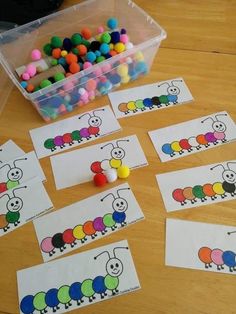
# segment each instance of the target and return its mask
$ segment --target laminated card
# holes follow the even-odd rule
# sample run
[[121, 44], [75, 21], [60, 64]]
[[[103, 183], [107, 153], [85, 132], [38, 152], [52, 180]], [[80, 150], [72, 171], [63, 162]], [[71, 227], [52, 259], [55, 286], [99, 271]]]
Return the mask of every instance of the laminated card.
[[167, 211], [171, 211], [200, 206], [202, 205], [213, 204], [219, 202], [236, 199], [236, 160], [231, 160], [220, 163], [197, 167], [156, 175], [156, 177], [161, 193]]
[[193, 269], [203, 270], [213, 272], [236, 275], [236, 252], [235, 248], [236, 232], [236, 227], [227, 226], [181, 220], [171, 219], [167, 219], [166, 224], [166, 250], [165, 265]]
[[32, 152], [26, 154], [5, 163], [0, 164], [0, 194], [19, 185], [19, 184], [24, 183], [33, 178], [37, 177], [40, 182], [45, 181], [45, 176], [38, 160], [33, 150]]
[[44, 261], [47, 261], [94, 241], [132, 224], [144, 218], [142, 211], [133, 194], [128, 184], [126, 183], [116, 187], [95, 195], [39, 218], [34, 221], [35, 228], [40, 248]]
[[80, 149], [50, 157], [56, 186], [57, 189], [61, 189], [85, 182], [91, 181], [94, 175], [110, 168], [119, 168], [122, 164], [127, 166], [132, 169], [148, 165], [146, 158], [136, 135], [126, 137]]
[[7, 142], [0, 146], [0, 165], [3, 163], [13, 159], [21, 156], [25, 154], [25, 152], [11, 140], [8, 140]]
[[[47, 263], [19, 271], [17, 273], [18, 290], [20, 313], [24, 314], [35, 313], [64, 313], [73, 310], [78, 309], [85, 306], [113, 298], [120, 295], [140, 289], [140, 285], [127, 241], [124, 240], [88, 251]], [[96, 307], [93, 307], [92, 313], [96, 313]]]
[[5, 192], [0, 195], [0, 236], [12, 231], [21, 226], [45, 212], [53, 207], [53, 205], [42, 183], [36, 179], [32, 179], [10, 190]]
[[112, 107], [117, 118], [129, 117], [130, 116], [165, 108], [174, 106], [182, 104], [194, 100], [187, 86], [182, 78], [179, 78], [171, 80], [158, 82], [151, 84], [114, 92], [108, 94]]
[[236, 140], [236, 125], [235, 123], [226, 111], [224, 111], [196, 119], [163, 128], [148, 132], [157, 153], [163, 162], [167, 161], [205, 150]]
[[30, 131], [30, 133], [37, 156], [40, 158], [48, 156], [68, 149], [94, 140], [100, 137], [102, 137], [121, 130], [121, 128], [112, 111], [109, 105], [101, 108], [68, 118]]

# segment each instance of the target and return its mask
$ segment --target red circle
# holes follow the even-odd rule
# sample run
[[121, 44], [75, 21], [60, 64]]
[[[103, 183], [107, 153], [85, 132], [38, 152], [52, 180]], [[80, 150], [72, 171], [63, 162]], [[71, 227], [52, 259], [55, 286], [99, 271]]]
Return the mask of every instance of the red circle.
[[96, 161], [92, 163], [90, 167], [91, 171], [94, 173], [100, 173], [104, 170], [101, 168], [101, 163], [100, 161]]
[[0, 193], [2, 193], [6, 191], [7, 191], [7, 186], [6, 182], [2, 182], [1, 184], [0, 182]]
[[95, 185], [100, 187], [105, 185], [107, 183], [107, 179], [105, 175], [102, 173], [99, 173], [95, 174], [93, 181], [94, 179], [94, 183]]
[[63, 240], [66, 244], [70, 244], [74, 242], [76, 240], [74, 236], [73, 235], [73, 229], [68, 229], [64, 231], [62, 236]]

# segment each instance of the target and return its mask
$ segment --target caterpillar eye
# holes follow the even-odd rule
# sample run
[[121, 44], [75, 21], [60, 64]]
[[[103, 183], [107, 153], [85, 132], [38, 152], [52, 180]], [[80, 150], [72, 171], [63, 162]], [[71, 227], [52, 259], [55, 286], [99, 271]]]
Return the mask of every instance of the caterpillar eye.
[[94, 120], [91, 120], [92, 123], [94, 123]]
[[229, 178], [229, 175], [226, 175], [227, 178]]
[[118, 269], [119, 265], [117, 262], [115, 265]]
[[114, 266], [112, 265], [109, 267], [112, 269], [114, 269]]
[[117, 152], [114, 152], [115, 155], [117, 155]]
[[16, 174], [19, 174], [19, 171], [16, 171]]
[[120, 155], [122, 152], [123, 151], [119, 151]]
[[16, 201], [16, 204], [19, 204], [19, 201]]
[[12, 208], [14, 205], [14, 203], [11, 203]]
[[121, 206], [122, 205], [125, 203], [121, 202]]

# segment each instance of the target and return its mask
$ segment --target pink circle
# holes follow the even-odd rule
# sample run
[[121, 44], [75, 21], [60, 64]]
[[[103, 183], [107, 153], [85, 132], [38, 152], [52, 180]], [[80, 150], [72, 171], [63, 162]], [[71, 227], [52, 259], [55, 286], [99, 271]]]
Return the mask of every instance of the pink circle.
[[22, 74], [22, 79], [26, 81], [30, 79], [30, 77], [29, 73], [26, 72]]
[[31, 53], [31, 59], [34, 61], [40, 60], [41, 58], [41, 54], [40, 50], [36, 49], [34, 49]]
[[223, 265], [224, 263], [223, 258], [222, 260], [223, 251], [219, 249], [213, 249], [211, 253], [211, 256], [212, 260], [215, 265]]
[[120, 41], [125, 44], [127, 44], [129, 42], [129, 38], [127, 34], [121, 34], [120, 37]]
[[46, 253], [50, 253], [54, 248], [54, 246], [52, 244], [52, 239], [51, 237], [47, 237], [43, 239], [40, 245], [41, 250]]
[[29, 64], [28, 66], [27, 64], [26, 71], [30, 76], [31, 77], [35, 76], [36, 72], [37, 74], [36, 66], [32, 64]]
[[223, 140], [225, 137], [225, 133], [221, 132], [214, 132], [214, 135], [217, 140]]
[[92, 67], [92, 63], [87, 61], [83, 64], [83, 68], [84, 70], [88, 68]]
[[99, 26], [97, 30], [98, 34], [100, 34], [104, 32], [104, 27], [103, 26]]

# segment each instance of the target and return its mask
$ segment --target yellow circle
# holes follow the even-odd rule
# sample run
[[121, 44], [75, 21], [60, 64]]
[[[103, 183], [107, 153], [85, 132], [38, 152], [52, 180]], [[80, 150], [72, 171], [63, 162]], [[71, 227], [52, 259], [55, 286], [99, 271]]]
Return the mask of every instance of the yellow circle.
[[114, 49], [117, 53], [121, 53], [126, 50], [124, 49], [126, 48], [124, 44], [120, 42], [118, 43], [116, 43], [114, 47]]
[[136, 106], [134, 101], [131, 101], [127, 103], [127, 108], [132, 111], [136, 109]]
[[174, 150], [172, 151], [178, 152], [182, 150], [182, 148], [180, 146], [178, 141], [175, 141], [171, 143], [171, 148]]
[[128, 166], [122, 165], [124, 166], [120, 166], [117, 170], [117, 173], [118, 177], [124, 179], [122, 178], [127, 178], [130, 174], [130, 170]]
[[85, 237], [85, 233], [83, 231], [83, 226], [81, 225], [77, 225], [73, 230], [73, 235], [76, 239], [80, 240], [84, 238]]
[[111, 167], [116, 169], [120, 167], [122, 165], [122, 161], [121, 160], [111, 159], [110, 161], [110, 165]]
[[225, 192], [222, 186], [222, 183], [218, 182], [217, 182], [213, 184], [213, 191], [218, 195], [223, 195]]
[[61, 56], [64, 57], [69, 53], [65, 50], [62, 50], [61, 52]]

